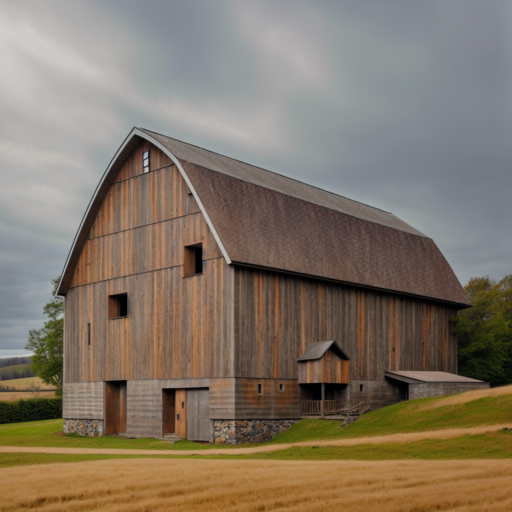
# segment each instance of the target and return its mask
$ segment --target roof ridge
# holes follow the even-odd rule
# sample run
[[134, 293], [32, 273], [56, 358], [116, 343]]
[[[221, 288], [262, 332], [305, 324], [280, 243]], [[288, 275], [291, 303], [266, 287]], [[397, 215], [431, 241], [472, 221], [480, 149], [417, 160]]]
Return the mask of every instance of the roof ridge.
[[[296, 182], [315, 189], [347, 200], [382, 212], [396, 217], [393, 213], [357, 200], [336, 193], [299, 180], [264, 168], [235, 158], [230, 157], [214, 151], [168, 136], [164, 134], [143, 128], [138, 128], [144, 131], [162, 136], [175, 141], [222, 157], [227, 158], [233, 161], [239, 162], [245, 165], [248, 165], [261, 170]], [[291, 196], [291, 194], [284, 194]]]

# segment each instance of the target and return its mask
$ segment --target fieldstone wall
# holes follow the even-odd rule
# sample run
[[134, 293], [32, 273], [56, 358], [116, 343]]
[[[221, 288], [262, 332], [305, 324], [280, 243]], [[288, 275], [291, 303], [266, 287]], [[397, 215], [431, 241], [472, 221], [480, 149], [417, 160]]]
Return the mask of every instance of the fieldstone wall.
[[214, 442], [217, 444], [241, 444], [249, 442], [264, 442], [270, 440], [276, 435], [286, 430], [300, 420], [214, 420]]
[[81, 436], [96, 437], [102, 436], [104, 432], [104, 420], [96, 420], [86, 419], [82, 420], [78, 419], [64, 419], [64, 434], [77, 433]]

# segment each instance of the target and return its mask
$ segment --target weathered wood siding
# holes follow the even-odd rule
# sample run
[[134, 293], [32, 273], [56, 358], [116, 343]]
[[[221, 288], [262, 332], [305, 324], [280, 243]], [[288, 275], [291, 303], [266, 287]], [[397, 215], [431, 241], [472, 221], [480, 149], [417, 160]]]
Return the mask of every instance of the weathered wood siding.
[[235, 372], [238, 377], [298, 379], [298, 365], [296, 361], [310, 343], [335, 339], [351, 360], [350, 379], [371, 380], [384, 380], [384, 372], [389, 369], [418, 370], [436, 370], [456, 373], [456, 338], [451, 332], [450, 318], [456, 316], [456, 308], [444, 304], [381, 292], [359, 289], [350, 286], [271, 272], [235, 267], [235, 339], [243, 341], [236, 346]]
[[144, 140], [134, 149], [131, 155], [124, 164], [115, 178], [115, 182], [121, 181], [138, 176], [143, 174], [142, 156], [145, 151], [150, 151], [150, 171], [152, 171], [171, 165], [172, 163], [168, 156], [161, 151], [148, 141]]
[[[127, 382], [127, 434], [139, 437], [160, 437], [163, 433], [163, 389], [200, 388], [208, 388], [211, 382], [207, 379], [178, 379], [176, 380], [135, 380]], [[175, 413], [179, 411], [176, 405]]]
[[[293, 418], [299, 417], [299, 387], [296, 380], [264, 379], [236, 379], [235, 384], [235, 415], [234, 419], [270, 419]], [[258, 395], [257, 390], [258, 383], [262, 385], [262, 393]], [[284, 385], [283, 391], [279, 391], [279, 383]]]
[[[143, 174], [131, 172], [138, 167], [132, 161], [140, 158], [136, 150], [123, 169], [131, 169], [122, 180], [114, 184], [101, 209], [80, 257], [65, 303], [65, 382], [149, 379], [204, 378], [233, 376], [233, 269], [226, 264], [210, 230], [175, 165]], [[203, 243], [204, 267], [202, 274], [183, 278], [184, 245]], [[108, 295], [128, 293], [128, 317], [108, 320]], [[156, 148], [151, 147], [151, 167], [169, 164]], [[91, 344], [87, 339], [88, 323], [91, 331]]]
[[301, 362], [298, 363], [298, 384], [327, 383], [348, 384], [349, 380], [349, 375], [350, 361], [341, 359], [329, 349], [321, 359]]
[[186, 438], [189, 440], [213, 442], [213, 431], [212, 427], [213, 423], [209, 417], [209, 393], [208, 389], [188, 389], [186, 398], [187, 402], [186, 416]]
[[80, 383], [69, 383], [63, 385], [63, 419], [95, 419], [100, 420], [104, 419], [104, 382], [82, 382]]

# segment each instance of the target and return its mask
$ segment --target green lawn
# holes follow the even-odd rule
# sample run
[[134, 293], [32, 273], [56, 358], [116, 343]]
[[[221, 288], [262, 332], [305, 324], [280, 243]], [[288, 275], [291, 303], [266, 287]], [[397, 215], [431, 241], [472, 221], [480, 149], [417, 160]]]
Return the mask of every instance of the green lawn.
[[[75, 435], [67, 436], [63, 435], [63, 419], [58, 419], [0, 425], [0, 446], [49, 447], [99, 448], [138, 449], [160, 450], [201, 449], [220, 448], [218, 445], [202, 444], [184, 440], [173, 444], [152, 438], [136, 439], [126, 439], [107, 436], [92, 438]], [[230, 446], [220, 446], [227, 449], [234, 448]]]
[[236, 452], [228, 452], [224, 455], [197, 455], [193, 456], [165, 455], [144, 456], [140, 455], [72, 455], [62, 454], [0, 453], [0, 467], [10, 467], [18, 465], [44, 464], [58, 462], [77, 462], [124, 458], [184, 458], [207, 459], [225, 459], [240, 460], [244, 459], [275, 460], [361, 460], [369, 461], [384, 460], [404, 460], [408, 459], [435, 460], [488, 459], [512, 459], [512, 430], [500, 430], [500, 431], [478, 435], [467, 435], [456, 438], [439, 440], [425, 440], [403, 444], [362, 445], [342, 447], [314, 446], [310, 447], [295, 447], [283, 450], [246, 455], [236, 455]]
[[[304, 420], [274, 438], [269, 444], [285, 443], [371, 436], [452, 428], [459, 428], [512, 422], [512, 394], [478, 399], [461, 405], [447, 406], [421, 411], [422, 405], [441, 398], [429, 398], [396, 404], [364, 415], [362, 419], [344, 428], [339, 428], [341, 421], [325, 420]], [[83, 438], [76, 436], [63, 436], [62, 431], [62, 420], [47, 420], [43, 421], [0, 425], [0, 446], [27, 446], [93, 448], [109, 448], [166, 450], [223, 448], [236, 451], [236, 447], [221, 445], [202, 444], [186, 441], [171, 444], [151, 438], [141, 439], [125, 439], [106, 436], [97, 438]]]

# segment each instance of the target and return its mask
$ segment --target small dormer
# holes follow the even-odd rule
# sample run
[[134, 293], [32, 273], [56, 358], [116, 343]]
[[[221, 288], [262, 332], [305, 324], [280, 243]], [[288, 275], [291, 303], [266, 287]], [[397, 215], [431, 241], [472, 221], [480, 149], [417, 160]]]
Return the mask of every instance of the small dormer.
[[297, 359], [298, 365], [298, 384], [315, 384], [319, 383], [342, 384], [349, 384], [349, 358], [334, 340], [332, 341], [318, 342], [309, 346], [304, 353]]

